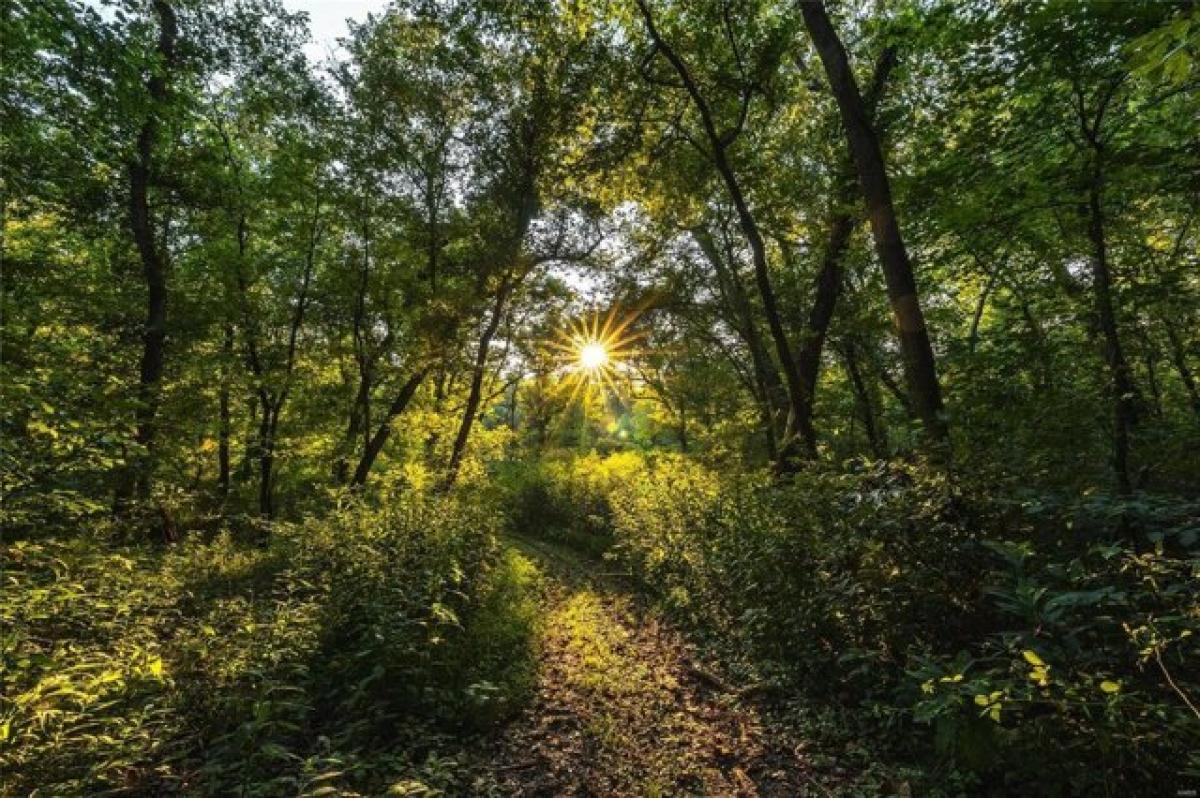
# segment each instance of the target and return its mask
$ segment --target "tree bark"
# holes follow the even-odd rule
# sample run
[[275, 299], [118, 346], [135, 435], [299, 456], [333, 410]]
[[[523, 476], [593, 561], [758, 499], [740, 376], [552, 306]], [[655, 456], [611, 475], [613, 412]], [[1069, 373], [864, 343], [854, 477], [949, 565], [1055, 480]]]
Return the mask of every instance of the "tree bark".
[[1099, 96], [1094, 111], [1088, 113], [1082, 87], [1077, 82], [1074, 86], [1080, 131], [1088, 151], [1084, 182], [1087, 199], [1082, 210], [1087, 220], [1087, 236], [1091, 245], [1091, 256], [1094, 328], [1101, 334], [1104, 359], [1108, 370], [1113, 418], [1112, 463], [1118, 492], [1126, 496], [1133, 492], [1133, 481], [1130, 470], [1131, 431], [1137, 423], [1141, 399], [1121, 342], [1108, 252], [1104, 204], [1105, 164], [1106, 151], [1102, 128], [1108, 107], [1124, 79], [1123, 75], [1113, 79]]
[[350, 483], [352, 489], [359, 490], [365, 487], [368, 476], [378, 456], [390, 435], [392, 422], [405, 411], [428, 372], [428, 367], [422, 367], [412, 374], [399, 390], [385, 414], [379, 426], [366, 445]]
[[149, 193], [155, 178], [155, 154], [159, 125], [159, 115], [169, 99], [169, 81], [176, 57], [178, 30], [174, 8], [164, 0], [155, 0], [153, 4], [160, 25], [156, 51], [162, 62], [147, 79], [146, 88], [150, 103], [146, 118], [139, 129], [134, 156], [128, 167], [130, 228], [141, 263], [147, 294], [146, 316], [143, 329], [137, 398], [135, 439], [138, 451], [118, 482], [114, 504], [117, 515], [124, 515], [132, 498], [143, 498], [149, 494], [152, 478], [152, 453], [157, 432], [157, 418], [164, 367], [168, 293], [167, 274], [169, 266], [166, 254], [160, 247]]
[[363, 438], [364, 447], [370, 442], [371, 414], [371, 401], [376, 363], [390, 344], [392, 336], [390, 330], [379, 347], [373, 345], [368, 322], [366, 304], [370, 281], [371, 259], [370, 249], [371, 231], [369, 220], [364, 220], [362, 232], [364, 244], [352, 320], [352, 334], [358, 383], [349, 411], [345, 435], [338, 449], [333, 469], [334, 481], [344, 485], [350, 477], [349, 458], [357, 449], [359, 436]]
[[273, 498], [274, 466], [279, 422], [286, 402], [289, 396], [294, 370], [299, 335], [304, 323], [321, 231], [320, 214], [320, 199], [315, 204], [311, 220], [303, 274], [290, 324], [281, 385], [275, 393], [265, 388], [260, 391], [263, 402], [263, 418], [260, 424], [259, 455], [260, 465], [260, 480], [259, 503], [260, 515], [269, 521], [275, 518]]
[[968, 334], [968, 353], [974, 354], [977, 347], [981, 322], [989, 299], [996, 282], [998, 272], [994, 271], [989, 277], [982, 290], [976, 304]]
[[800, 411], [805, 418], [804, 426], [813, 427], [812, 421], [816, 386], [819, 375], [820, 363], [828, 330], [841, 292], [842, 278], [842, 262], [849, 245], [854, 226], [854, 220], [848, 213], [837, 213], [832, 220], [820, 271], [816, 283], [814, 300], [809, 313], [798, 356], [797, 370], [804, 387], [803, 400]]
[[859, 412], [872, 454], [881, 459], [887, 455], [886, 437], [877, 419], [870, 391], [864, 378], [853, 339], [847, 338], [843, 343], [842, 350], [843, 358]]
[[1088, 235], [1093, 247], [1091, 260], [1097, 324], [1103, 336], [1104, 357], [1109, 371], [1113, 406], [1113, 444], [1112, 463], [1119, 493], [1130, 494], [1133, 489], [1129, 462], [1132, 428], [1136, 425], [1138, 400], [1137, 393], [1119, 335], [1115, 306], [1112, 295], [1111, 272], [1108, 256], [1102, 196], [1103, 173], [1100, 158], [1100, 152], [1096, 152], [1092, 175], [1088, 191]]
[[[831, 221], [821, 268], [815, 286], [815, 293], [798, 356], [798, 372], [805, 389], [801, 412], [807, 417], [806, 426], [812, 426], [816, 388], [827, 333], [843, 288], [843, 263], [857, 220], [848, 209], [854, 200], [853, 176], [854, 170], [852, 155], [849, 155], [845, 168], [846, 175], [837, 191], [835, 212]], [[867, 112], [872, 118], [890, 75], [896, 64], [896, 51], [894, 47], [886, 47], [876, 64], [864, 101]]]
[[822, 62], [840, 111], [845, 131], [858, 174], [878, 257], [882, 267], [904, 358], [906, 380], [913, 407], [932, 443], [943, 449], [948, 437], [934, 355], [921, 309], [915, 278], [893, 204], [889, 182], [878, 138], [870, 121], [868, 111], [849, 64], [846, 52], [820, 0], [800, 0], [804, 21]]
[[345, 435], [333, 469], [334, 479], [337, 484], [346, 484], [350, 478], [349, 457], [356, 450], [359, 437], [364, 437], [363, 443], [365, 447], [370, 441], [369, 424], [366, 414], [366, 409], [371, 383], [367, 374], [360, 372], [358, 387], [350, 409]]
[[511, 288], [510, 281], [512, 277], [505, 273], [497, 290], [490, 316], [484, 328], [479, 341], [466, 403], [457, 434], [454, 441], [443, 487], [449, 488], [456, 482], [465, 452], [470, 433], [479, 409], [490, 344], [502, 320]]
[[274, 519], [273, 490], [275, 447], [275, 434], [277, 427], [280, 407], [273, 401], [264, 398], [262, 405], [262, 414], [259, 427], [258, 448], [259, 472], [259, 514], [268, 521]]
[[756, 399], [760, 405], [764, 425], [768, 434], [768, 444], [773, 458], [778, 455], [775, 449], [776, 437], [779, 432], [778, 421], [787, 411], [785, 390], [774, 362], [764, 347], [750, 303], [740, 279], [731, 264], [727, 264], [721, 255], [711, 234], [705, 227], [699, 225], [692, 229], [692, 234], [702, 252], [713, 268], [732, 315], [735, 319], [734, 329], [742, 339], [750, 355], [757, 391]]
[[222, 357], [222, 380], [219, 397], [218, 466], [218, 492], [223, 502], [227, 498], [230, 490], [231, 474], [230, 440], [231, 436], [230, 385], [232, 378], [234, 347], [234, 325], [230, 322], [225, 322], [223, 330]]

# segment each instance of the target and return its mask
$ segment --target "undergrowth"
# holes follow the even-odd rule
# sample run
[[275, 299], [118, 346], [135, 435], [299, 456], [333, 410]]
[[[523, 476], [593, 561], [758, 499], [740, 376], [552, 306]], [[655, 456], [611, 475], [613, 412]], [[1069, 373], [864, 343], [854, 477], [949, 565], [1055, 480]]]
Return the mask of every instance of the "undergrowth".
[[[610, 542], [610, 553], [658, 595], [665, 608], [714, 646], [745, 655], [772, 682], [779, 705], [833, 710], [843, 730], [872, 736], [900, 762], [916, 766], [912, 782], [925, 792], [1019, 791], [1035, 795], [1168, 794], [1200, 779], [1200, 727], [1196, 635], [1200, 628], [1200, 505], [1185, 500], [1146, 496], [1123, 499], [1096, 493], [1072, 498], [1011, 488], [983, 475], [954, 474], [917, 464], [859, 462], [845, 469], [810, 468], [784, 485], [760, 473], [721, 473], [684, 458], [661, 455], [619, 468], [638, 477], [599, 483], [589, 498], [592, 516], [611, 524], [592, 537]], [[510, 482], [532, 488], [528, 506], [547, 504], [545, 497], [577, 495], [577, 469], [597, 470], [594, 456]]]
[[497, 542], [496, 512], [470, 500], [413, 495], [375, 510], [351, 505], [320, 521], [276, 526], [266, 547], [239, 543], [226, 533], [207, 540], [195, 536], [166, 549], [114, 545], [88, 538], [13, 541], [3, 549], [4, 588], [0, 596], [0, 794], [176, 793], [223, 795], [423, 794], [461, 778], [458, 739], [496, 723], [522, 702], [532, 683], [535, 610], [531, 596], [534, 576], [528, 564], [503, 551]]

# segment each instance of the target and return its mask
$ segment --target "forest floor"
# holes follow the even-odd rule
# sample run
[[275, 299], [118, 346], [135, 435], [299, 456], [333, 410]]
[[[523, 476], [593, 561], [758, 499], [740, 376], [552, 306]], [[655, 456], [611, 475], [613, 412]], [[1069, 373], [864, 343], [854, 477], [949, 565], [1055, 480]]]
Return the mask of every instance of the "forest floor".
[[493, 794], [523, 796], [657, 796], [661, 795], [778, 796], [829, 795], [832, 791], [822, 783], [835, 774], [816, 772], [794, 730], [771, 719], [742, 685], [730, 685], [707, 665], [698, 662], [695, 648], [656, 613], [620, 575], [603, 573], [607, 564], [553, 544], [521, 538], [509, 541], [519, 555], [531, 561], [542, 575], [538, 674], [531, 703], [495, 734], [479, 768], [476, 788]]

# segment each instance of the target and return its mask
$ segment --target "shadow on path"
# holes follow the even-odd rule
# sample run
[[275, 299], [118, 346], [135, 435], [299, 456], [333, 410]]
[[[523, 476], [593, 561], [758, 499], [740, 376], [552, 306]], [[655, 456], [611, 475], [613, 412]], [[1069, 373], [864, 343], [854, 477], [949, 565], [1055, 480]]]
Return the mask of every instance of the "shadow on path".
[[543, 577], [539, 675], [532, 704], [495, 734], [476, 785], [484, 793], [518, 796], [792, 796], [825, 793], [808, 772], [799, 742], [783, 730], [773, 728], [752, 703], [697, 665], [686, 641], [659, 618], [622, 577], [601, 573], [608, 565], [543, 541], [511, 537], [508, 544], [537, 567]]

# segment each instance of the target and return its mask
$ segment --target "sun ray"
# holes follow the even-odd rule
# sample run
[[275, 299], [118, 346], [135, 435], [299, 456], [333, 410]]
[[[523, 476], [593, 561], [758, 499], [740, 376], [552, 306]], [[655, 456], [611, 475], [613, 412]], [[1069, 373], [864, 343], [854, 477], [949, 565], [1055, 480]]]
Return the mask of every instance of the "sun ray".
[[614, 305], [605, 313], [597, 312], [570, 322], [545, 343], [559, 361], [568, 381], [572, 384], [569, 402], [574, 402], [581, 393], [587, 396], [594, 390], [610, 391], [615, 395], [621, 395], [619, 375], [626, 370], [626, 361], [644, 351], [636, 345], [645, 335], [645, 331], [629, 330], [639, 314], [635, 312], [623, 314], [619, 306]]

